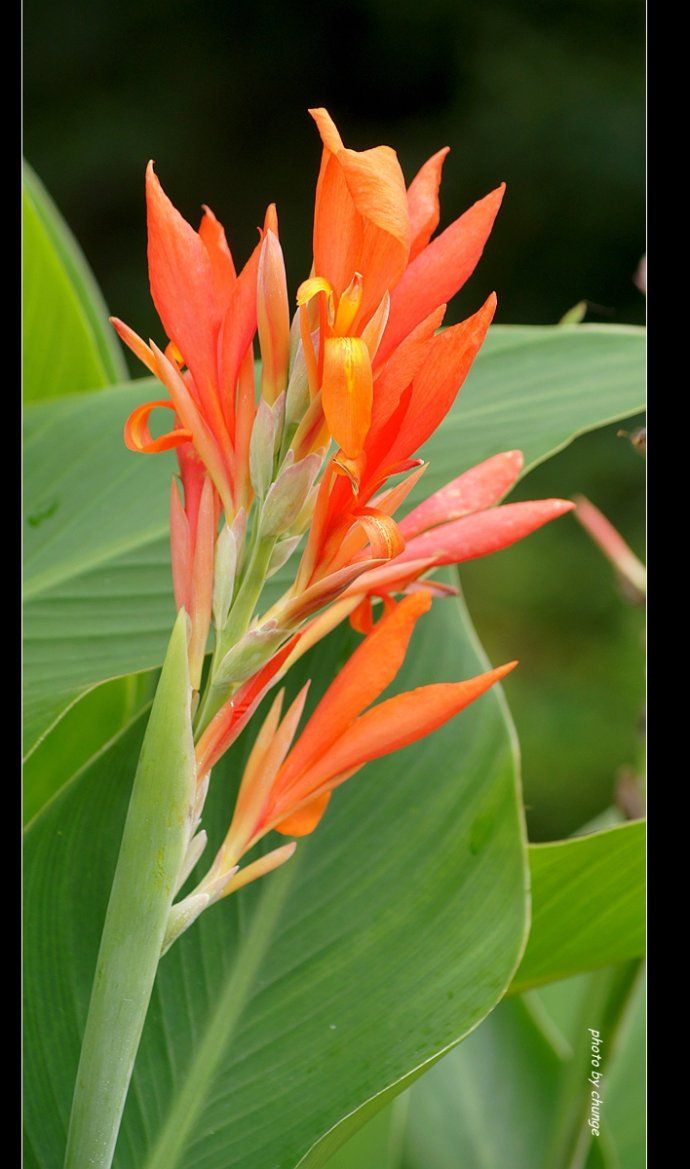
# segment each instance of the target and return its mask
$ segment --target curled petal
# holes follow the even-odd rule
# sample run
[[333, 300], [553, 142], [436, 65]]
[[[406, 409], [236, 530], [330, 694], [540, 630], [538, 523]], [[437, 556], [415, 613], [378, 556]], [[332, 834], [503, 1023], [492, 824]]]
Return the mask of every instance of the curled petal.
[[175, 412], [175, 406], [168, 400], [158, 400], [141, 405], [133, 410], [126, 421], [124, 429], [124, 440], [127, 447], [132, 451], [145, 453], [155, 453], [175, 448], [191, 440], [191, 431], [181, 428], [176, 428], [157, 438], [152, 437], [149, 427], [149, 418], [155, 408], [164, 408]]
[[391, 560], [401, 554], [405, 547], [405, 543], [397, 524], [392, 517], [383, 513], [378, 513], [373, 508], [366, 514], [356, 515], [357, 522], [364, 530], [369, 541], [371, 551], [370, 555], [378, 559]]

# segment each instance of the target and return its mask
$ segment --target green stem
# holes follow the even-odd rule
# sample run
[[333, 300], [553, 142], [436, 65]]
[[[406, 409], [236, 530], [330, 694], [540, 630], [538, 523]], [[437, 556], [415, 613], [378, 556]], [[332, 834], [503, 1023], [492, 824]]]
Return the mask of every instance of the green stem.
[[197, 736], [203, 731], [228, 697], [229, 687], [227, 682], [216, 683], [215, 676], [219, 667], [228, 650], [238, 643], [247, 631], [265, 583], [267, 571], [276, 541], [275, 537], [258, 537], [252, 548], [246, 570], [225, 627], [217, 637], [206, 688], [197, 716], [196, 729]]
[[78, 1069], [67, 1141], [64, 1169], [110, 1169], [121, 1118], [151, 994], [176, 882], [186, 849], [195, 779], [187, 652], [187, 617], [181, 610], [174, 627], [149, 720], [136, 773], [102, 935]]

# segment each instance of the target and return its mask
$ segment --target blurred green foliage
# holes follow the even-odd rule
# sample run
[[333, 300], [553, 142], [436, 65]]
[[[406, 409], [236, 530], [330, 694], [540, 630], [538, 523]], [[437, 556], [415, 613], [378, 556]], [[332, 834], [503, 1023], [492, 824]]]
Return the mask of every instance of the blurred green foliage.
[[[496, 663], [518, 657], [521, 665], [504, 683], [520, 741], [523, 760], [523, 783], [530, 839], [556, 839], [570, 834], [610, 804], [620, 768], [640, 766], [643, 748], [644, 656], [644, 611], [623, 598], [611, 566], [570, 514], [524, 541], [487, 559], [463, 565], [461, 577], [469, 608], [489, 657]], [[518, 486], [511, 499], [585, 494], [605, 512], [644, 561], [644, 462], [615, 424], [579, 439], [559, 455], [538, 467]]]
[[[446, 319], [467, 315], [496, 287], [500, 322], [553, 323], [581, 298], [590, 301], [588, 320], [641, 322], [645, 304], [632, 279], [644, 246], [644, 8], [642, 0], [360, 0], [333, 0], [328, 6], [271, 0], [167, 0], [76, 3], [66, 0], [25, 0], [25, 151], [83, 246], [111, 308], [146, 336], [162, 334], [147, 296], [142, 172], [150, 156], [176, 204], [193, 220], [207, 201], [223, 219], [239, 260], [250, 252], [266, 203], [276, 200], [292, 288], [308, 273], [311, 210], [320, 149], [306, 107], [327, 104], [352, 147], [393, 143], [408, 177], [438, 146], [451, 145], [443, 187], [442, 225], [504, 178], [509, 191], [482, 264]], [[530, 831], [535, 840], [571, 832], [610, 802], [618, 768], [636, 763], [640, 752], [639, 714], [642, 698], [642, 615], [619, 598], [610, 568], [570, 516], [513, 549], [464, 568], [461, 578], [480, 634], [494, 662], [518, 655], [522, 666], [505, 685], [521, 738]], [[644, 462], [611, 428], [581, 441], [530, 476], [515, 497], [584, 493], [605, 511], [639, 553], [643, 542]]]
[[552, 323], [581, 297], [596, 303], [598, 319], [641, 322], [643, 305], [631, 279], [644, 247], [644, 6], [642, 0], [332, 0], [329, 5], [273, 0], [182, 0], [120, 1], [25, 0], [25, 151], [89, 256], [110, 307], [145, 334], [161, 334], [147, 299], [142, 203], [144, 166], [154, 156], [163, 183], [182, 210], [193, 219], [207, 201], [223, 219], [239, 258], [247, 256], [267, 202], [277, 201], [292, 287], [308, 273], [311, 204], [321, 148], [306, 107], [325, 104], [339, 123], [348, 144], [360, 148], [388, 141], [397, 149], [408, 177], [440, 145], [451, 145], [443, 191], [444, 223], [505, 178], [508, 195], [480, 270], [454, 307], [456, 317], [475, 308], [493, 287], [499, 291], [499, 321]]

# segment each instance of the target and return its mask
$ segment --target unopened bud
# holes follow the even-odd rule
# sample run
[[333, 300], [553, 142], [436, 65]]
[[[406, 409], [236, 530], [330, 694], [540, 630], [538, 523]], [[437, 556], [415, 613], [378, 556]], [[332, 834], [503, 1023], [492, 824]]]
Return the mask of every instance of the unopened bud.
[[250, 477], [253, 488], [258, 498], [264, 498], [273, 479], [274, 457], [277, 419], [270, 405], [263, 397], [259, 403], [252, 430], [249, 455]]
[[288, 452], [285, 461], [276, 481], [272, 484], [266, 496], [261, 519], [262, 536], [278, 536], [289, 531], [302, 510], [321, 465], [321, 455], [313, 453], [296, 463], [292, 462], [292, 452]]
[[234, 646], [229, 650], [220, 663], [214, 680], [217, 685], [242, 682], [249, 677], [270, 657], [284, 639], [285, 632], [275, 619], [271, 619], [261, 626], [251, 630]]
[[286, 392], [285, 425], [288, 432], [294, 433], [294, 429], [302, 419], [311, 401], [308, 373], [303, 347], [300, 341], [296, 351]]
[[302, 536], [301, 533], [294, 536], [291, 536], [277, 543], [272, 553], [267, 572], [267, 578], [271, 577], [285, 565], [300, 542]]
[[259, 340], [262, 359], [262, 395], [269, 403], [273, 403], [287, 385], [290, 339], [290, 322], [285, 268], [281, 246], [277, 237], [271, 229], [264, 236], [259, 259], [257, 281], [257, 317]]
[[236, 537], [231, 527], [224, 525], [216, 542], [213, 595], [213, 616], [216, 629], [221, 630], [225, 627], [234, 592], [235, 579], [237, 570], [238, 552]]

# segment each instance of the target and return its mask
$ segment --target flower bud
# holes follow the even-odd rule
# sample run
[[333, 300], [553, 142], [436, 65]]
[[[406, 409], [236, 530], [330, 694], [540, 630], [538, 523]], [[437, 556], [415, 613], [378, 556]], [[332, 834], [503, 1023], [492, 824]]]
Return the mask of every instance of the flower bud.
[[225, 626], [233, 595], [237, 567], [238, 553], [236, 537], [231, 527], [224, 525], [216, 542], [213, 595], [213, 613], [214, 623], [217, 630], [222, 630]]
[[264, 237], [259, 258], [257, 282], [257, 316], [259, 340], [262, 360], [262, 397], [269, 403], [273, 403], [287, 386], [290, 340], [290, 322], [285, 268], [281, 246], [276, 235], [269, 228]]
[[274, 460], [277, 419], [271, 407], [263, 397], [259, 403], [252, 430], [249, 454], [250, 477], [252, 486], [259, 500], [264, 498], [273, 479]]
[[285, 637], [285, 631], [275, 619], [270, 619], [264, 625], [251, 630], [235, 645], [229, 650], [219, 665], [214, 681], [219, 685], [242, 682], [253, 674], [273, 654]]
[[292, 463], [292, 451], [288, 453], [277, 479], [271, 486], [266, 496], [261, 518], [261, 530], [263, 536], [278, 536], [290, 530], [300, 514], [321, 465], [321, 455], [313, 453], [297, 463]]
[[267, 578], [271, 577], [285, 565], [300, 542], [303, 534], [300, 533], [282, 540], [277, 543], [273, 551], [269, 564], [267, 572]]

